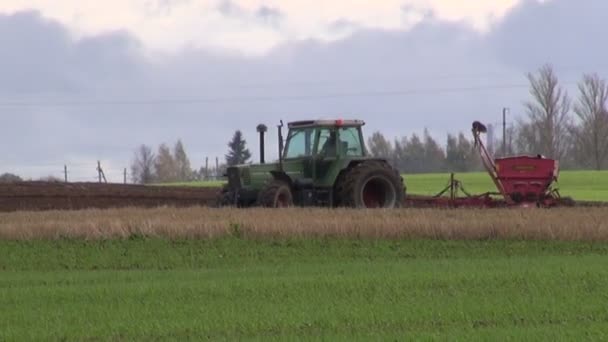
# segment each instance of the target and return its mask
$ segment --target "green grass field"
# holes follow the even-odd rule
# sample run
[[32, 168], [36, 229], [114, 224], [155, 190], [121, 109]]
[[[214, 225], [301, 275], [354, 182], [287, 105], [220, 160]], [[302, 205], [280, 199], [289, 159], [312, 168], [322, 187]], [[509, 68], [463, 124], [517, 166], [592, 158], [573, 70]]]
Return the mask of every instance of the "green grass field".
[[79, 241], [72, 240], [15, 242], [0, 240], [0, 341], [45, 340], [294, 340], [408, 340], [412, 339], [487, 340], [599, 340], [608, 338], [608, 309], [606, 303], [608, 243], [496, 241], [463, 241], [292, 239], [260, 241], [229, 238], [214, 240], [167, 240], [135, 238], [121, 240]]
[[[558, 187], [562, 196], [572, 196], [575, 200], [592, 201], [608, 201], [608, 171], [561, 171]], [[436, 174], [418, 174], [404, 175], [408, 189], [408, 193], [420, 195], [434, 195], [446, 187], [449, 182], [449, 174], [445, 173], [438, 173]], [[465, 190], [473, 194], [498, 191], [489, 177], [486, 172], [478, 172], [476, 173], [464, 173], [456, 174], [455, 178], [463, 182]], [[171, 185], [198, 186], [204, 186], [208, 187], [221, 186], [223, 182], [215, 182], [176, 183]]]

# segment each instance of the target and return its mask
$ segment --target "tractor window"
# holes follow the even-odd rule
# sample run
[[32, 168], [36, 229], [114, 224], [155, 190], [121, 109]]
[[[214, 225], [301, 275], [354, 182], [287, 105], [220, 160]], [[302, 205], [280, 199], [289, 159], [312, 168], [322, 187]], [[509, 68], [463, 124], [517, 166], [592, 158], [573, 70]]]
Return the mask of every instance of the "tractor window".
[[313, 139], [313, 129], [308, 128], [306, 129], [294, 129], [290, 130], [287, 140], [285, 150], [284, 158], [288, 159], [293, 158], [298, 158], [310, 156], [312, 155]]
[[318, 155], [325, 157], [336, 157], [336, 147], [335, 132], [327, 128], [322, 128], [318, 130]]
[[342, 145], [342, 155], [359, 157], [363, 155], [363, 148], [359, 131], [358, 127], [345, 127], [340, 129], [340, 141]]

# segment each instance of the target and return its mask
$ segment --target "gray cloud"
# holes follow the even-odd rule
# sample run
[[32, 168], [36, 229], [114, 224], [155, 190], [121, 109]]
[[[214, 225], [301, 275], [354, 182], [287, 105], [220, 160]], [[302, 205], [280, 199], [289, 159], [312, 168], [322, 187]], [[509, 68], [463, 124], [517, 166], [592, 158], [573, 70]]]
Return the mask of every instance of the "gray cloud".
[[271, 7], [266, 6], [262, 6], [255, 11], [255, 16], [263, 21], [268, 24], [274, 26], [278, 26], [283, 19], [284, 15], [279, 9]]
[[218, 4], [217, 8], [220, 13], [226, 16], [239, 16], [245, 13], [245, 10], [243, 9], [238, 5], [232, 1], [230, 0], [223, 0]]
[[261, 6], [255, 10], [251, 11], [240, 6], [236, 3], [230, 0], [222, 0], [217, 7], [218, 12], [227, 17], [234, 17], [246, 22], [265, 25], [271, 27], [278, 28], [285, 16], [283, 12], [276, 8], [267, 6]]
[[[544, 5], [526, 2], [512, 12], [488, 34], [480, 35], [463, 24], [443, 22], [428, 14], [422, 23], [407, 32], [359, 29], [346, 39], [327, 43], [310, 40], [285, 43], [262, 57], [251, 58], [215, 51], [187, 50], [161, 61], [147, 59], [140, 43], [126, 32], [115, 32], [74, 41], [65, 27], [31, 12], [0, 16], [0, 43], [3, 59], [0, 65], [0, 126], [3, 130], [0, 148], [0, 170], [15, 165], [54, 165], [51, 169], [36, 172], [53, 172], [65, 162], [107, 160], [115, 168], [126, 167], [136, 146], [141, 143], [153, 145], [183, 139], [195, 166], [201, 166], [205, 156], [222, 158], [231, 133], [236, 129], [244, 130], [252, 151], [256, 150], [255, 126], [262, 121], [273, 128], [279, 119], [291, 120], [326, 117], [354, 117], [368, 121], [367, 133], [379, 129], [391, 137], [420, 132], [426, 127], [443, 139], [446, 131], [467, 131], [472, 120], [497, 121], [502, 106], [510, 106], [514, 114], [521, 113], [521, 103], [527, 96], [523, 74], [548, 61], [563, 66], [582, 66], [569, 71], [574, 78], [596, 63], [595, 71], [606, 72], [601, 65], [608, 51], [600, 42], [598, 29], [604, 1], [598, 0], [575, 3], [567, 0], [555, 0]], [[275, 131], [269, 135], [269, 155], [276, 154]], [[94, 169], [86, 168], [79, 173], [82, 177], [94, 175]]]
[[575, 66], [582, 69], [605, 66], [608, 55], [608, 49], [603, 39], [606, 28], [605, 20], [608, 9], [608, 2], [600, 0], [571, 1], [567, 0], [555, 0], [542, 3], [530, 0], [526, 0], [514, 9], [495, 29], [490, 36], [489, 44], [496, 54], [496, 58], [508, 64], [524, 70], [534, 69], [540, 64], [549, 62], [559, 66]]

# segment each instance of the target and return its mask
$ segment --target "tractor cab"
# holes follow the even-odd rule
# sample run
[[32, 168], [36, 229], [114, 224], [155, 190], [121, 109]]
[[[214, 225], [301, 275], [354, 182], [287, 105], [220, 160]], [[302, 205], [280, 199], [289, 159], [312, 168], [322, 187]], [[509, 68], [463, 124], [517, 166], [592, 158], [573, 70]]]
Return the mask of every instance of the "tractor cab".
[[363, 157], [366, 155], [361, 128], [365, 123], [358, 120], [351, 120], [347, 121], [339, 120], [333, 121], [304, 121], [294, 122], [289, 124], [289, 130], [283, 155], [284, 160], [290, 160], [302, 158], [310, 158], [323, 159], [330, 158], [334, 159], [339, 158], [349, 158]]

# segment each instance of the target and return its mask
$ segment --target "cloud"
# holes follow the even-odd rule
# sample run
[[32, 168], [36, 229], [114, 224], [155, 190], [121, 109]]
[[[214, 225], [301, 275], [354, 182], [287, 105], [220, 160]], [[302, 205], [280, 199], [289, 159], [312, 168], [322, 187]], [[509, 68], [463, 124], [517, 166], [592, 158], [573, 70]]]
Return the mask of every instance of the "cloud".
[[[329, 1], [320, 6], [311, 5], [309, 1], [293, 0], [137, 0], [130, 1], [118, 0], [92, 1], [66, 0], [50, 1], [46, 0], [2, 0], [0, 4], [0, 13], [12, 14], [24, 10], [37, 9], [48, 18], [55, 20], [69, 28], [71, 34], [81, 37], [95, 35], [116, 30], [127, 30], [150, 49], [174, 52], [185, 47], [210, 48], [227, 48], [250, 54], [265, 53], [286, 39], [310, 39], [331, 40], [343, 38], [343, 34], [336, 36], [329, 26], [335, 22], [343, 20], [355, 23], [359, 26], [371, 29], [397, 30], [410, 27], [417, 20], [399, 9], [405, 4], [411, 8], [435, 10], [439, 19], [464, 20], [471, 25], [482, 27], [492, 20], [499, 18], [516, 0], [469, 1], [465, 3], [458, 2], [456, 6], [453, 0], [386, 0], [373, 2], [365, 1]], [[496, 14], [490, 20], [489, 14]]]
[[230, 0], [222, 0], [217, 6], [217, 10], [224, 16], [231, 18], [235, 18], [239, 20], [243, 23], [254, 24], [260, 24], [278, 28], [284, 17], [284, 15], [278, 8], [263, 5], [254, 10], [250, 10], [240, 6], [238, 3]]
[[541, 2], [526, 0], [519, 5], [495, 27], [490, 37], [490, 44], [496, 54], [496, 58], [508, 64], [524, 70], [535, 69], [538, 65], [549, 62], [557, 66], [569, 66], [578, 69], [584, 69], [603, 66], [608, 58], [608, 49], [603, 42], [602, 36], [606, 29], [605, 15], [608, 11], [608, 2], [601, 0], [589, 0], [581, 1], [559, 0]]
[[278, 27], [281, 22], [285, 16], [283, 12], [276, 8], [267, 6], [260, 6], [255, 12], [255, 16], [264, 22], [272, 26]]
[[[205, 157], [223, 157], [227, 142], [235, 129], [242, 129], [251, 149], [257, 155], [255, 126], [262, 121], [270, 127], [267, 144], [269, 158], [276, 156], [275, 124], [281, 119], [287, 121], [310, 118], [349, 117], [367, 120], [367, 135], [378, 129], [390, 137], [419, 133], [426, 127], [443, 141], [446, 132], [467, 131], [473, 119], [491, 123], [499, 120], [501, 107], [508, 106], [514, 115], [521, 114], [521, 103], [528, 96], [523, 74], [548, 61], [568, 65], [583, 65], [571, 73], [577, 77], [583, 68], [604, 59], [606, 48], [593, 39], [577, 39], [568, 37], [591, 37], [599, 21], [594, 13], [603, 8], [600, 0], [585, 2], [585, 7], [563, 0], [555, 0], [542, 5], [526, 1], [487, 33], [480, 33], [461, 21], [446, 22], [435, 14], [425, 14], [423, 20], [407, 31], [356, 27], [348, 37], [334, 41], [307, 39], [285, 41], [263, 56], [247, 57], [229, 52], [192, 47], [170, 55], [152, 55], [137, 38], [124, 30], [76, 39], [65, 26], [32, 11], [0, 16], [0, 40], [3, 56], [0, 72], [4, 81], [0, 85], [0, 127], [4, 128], [0, 150], [0, 165], [73, 164], [101, 159], [120, 169], [127, 166], [134, 150], [141, 142], [156, 146], [162, 142], [172, 143], [182, 138], [195, 166], [201, 166]], [[557, 33], [545, 39], [546, 31], [541, 30], [545, 22]], [[552, 23], [573, 22], [567, 30]], [[259, 10], [246, 9], [248, 13], [259, 17]], [[91, 171], [86, 167], [80, 175], [88, 177]], [[566, 42], [572, 49], [562, 48], [560, 41]], [[268, 10], [267, 16], [279, 15]]]

